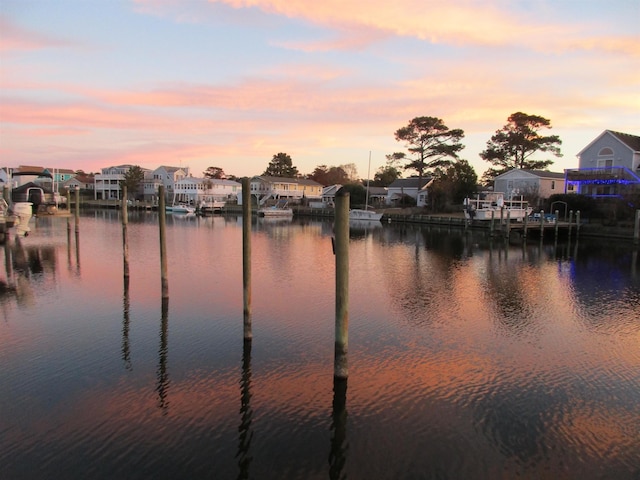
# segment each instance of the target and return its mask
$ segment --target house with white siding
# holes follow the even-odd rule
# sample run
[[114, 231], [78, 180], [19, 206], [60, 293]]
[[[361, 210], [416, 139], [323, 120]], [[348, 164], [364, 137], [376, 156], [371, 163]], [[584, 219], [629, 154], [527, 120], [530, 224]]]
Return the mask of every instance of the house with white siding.
[[[319, 183], [309, 179], [301, 178], [275, 177], [269, 176], [255, 176], [250, 181], [250, 193], [256, 200], [259, 207], [282, 199], [292, 203], [301, 203], [303, 199], [310, 201], [321, 201], [323, 193], [323, 186]], [[238, 195], [238, 203], [241, 204], [243, 200], [242, 195]]]
[[240, 183], [231, 180], [206, 178], [186, 177], [175, 182], [174, 189], [174, 195], [171, 200], [175, 203], [184, 203], [195, 206], [199, 206], [204, 203], [206, 205], [212, 205], [217, 202], [225, 203], [229, 201], [236, 201], [242, 187]]

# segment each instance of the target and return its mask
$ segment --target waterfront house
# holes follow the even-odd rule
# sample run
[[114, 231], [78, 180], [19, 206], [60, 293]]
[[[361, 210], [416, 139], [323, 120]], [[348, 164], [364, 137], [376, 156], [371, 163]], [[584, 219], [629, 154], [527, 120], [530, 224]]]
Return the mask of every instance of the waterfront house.
[[513, 169], [495, 177], [494, 182], [494, 191], [503, 193], [505, 199], [516, 199], [522, 196], [532, 206], [540, 205], [544, 200], [549, 198], [551, 195], [565, 192], [565, 173], [551, 172], [537, 170]]
[[77, 188], [81, 191], [94, 193], [95, 187], [95, 175], [91, 174], [79, 173], [73, 177], [63, 182], [60, 186], [60, 190], [75, 191]]
[[386, 204], [392, 206], [398, 206], [403, 204], [402, 199], [406, 196], [413, 198], [416, 202], [416, 206], [422, 207], [427, 205], [428, 201], [428, 187], [431, 185], [432, 179], [431, 177], [425, 177], [421, 178], [417, 177], [396, 179], [392, 184], [387, 187]]
[[[174, 190], [176, 182], [180, 181], [190, 176], [189, 167], [161, 166], [152, 171], [152, 172], [148, 178], [151, 181], [144, 184], [149, 188], [149, 183], [156, 188], [152, 195], [157, 195], [157, 188], [161, 183], [165, 188], [165, 196], [168, 201], [174, 197]], [[146, 199], [149, 193], [148, 188], [145, 188], [144, 194]]]
[[196, 206], [200, 205], [203, 201], [206, 204], [212, 204], [215, 202], [221, 202], [236, 201], [238, 195], [242, 188], [240, 183], [230, 180], [222, 179], [188, 177], [176, 181], [174, 187], [174, 197], [169, 201], [175, 201], [175, 203], [185, 203]]
[[[122, 196], [121, 186], [121, 182], [125, 179], [125, 175], [134, 165], [126, 165], [112, 166], [101, 169], [101, 173], [95, 175], [94, 179], [95, 183], [94, 190], [94, 200], [121, 200]], [[133, 192], [128, 193], [133, 194]]]
[[[301, 178], [275, 177], [268, 176], [254, 176], [250, 182], [250, 192], [252, 196], [256, 198], [258, 207], [281, 199], [285, 199], [289, 202], [294, 203], [301, 203], [303, 199], [310, 201], [321, 201], [323, 192], [323, 186], [317, 182], [309, 179]], [[237, 198], [240, 205], [242, 200], [241, 195]]]
[[640, 136], [618, 132], [610, 130], [606, 130], [578, 153], [579, 165], [578, 169], [567, 169], [565, 172], [567, 192], [576, 191], [574, 192], [595, 197], [621, 197], [628, 194], [640, 193]]

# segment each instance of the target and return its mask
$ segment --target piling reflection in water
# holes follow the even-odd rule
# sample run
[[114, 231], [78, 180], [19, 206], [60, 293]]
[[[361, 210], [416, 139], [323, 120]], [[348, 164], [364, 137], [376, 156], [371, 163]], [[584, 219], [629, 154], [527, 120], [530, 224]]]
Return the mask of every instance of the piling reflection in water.
[[132, 367], [130, 352], [129, 334], [130, 328], [130, 305], [129, 282], [129, 277], [124, 277], [123, 309], [122, 342], [122, 358], [126, 370], [131, 371]]
[[238, 430], [239, 434], [238, 445], [236, 456], [238, 463], [238, 480], [245, 480], [250, 478], [250, 466], [253, 459], [251, 452], [251, 445], [253, 437], [252, 420], [253, 422], [253, 411], [251, 405], [251, 353], [252, 343], [251, 339], [245, 339], [243, 343], [242, 368], [242, 373], [240, 385], [241, 397], [240, 417], [241, 419]]
[[347, 410], [346, 405], [347, 383], [347, 379], [334, 377], [333, 388], [332, 420], [331, 425], [329, 463], [329, 476], [330, 480], [341, 480], [347, 478], [345, 471], [348, 447], [347, 436]]
[[156, 390], [157, 394], [158, 406], [164, 415], [168, 414], [169, 400], [168, 402], [169, 380], [167, 369], [168, 358], [168, 321], [169, 297], [162, 297], [161, 314], [160, 346], [159, 351], [159, 360], [157, 372], [157, 385]]

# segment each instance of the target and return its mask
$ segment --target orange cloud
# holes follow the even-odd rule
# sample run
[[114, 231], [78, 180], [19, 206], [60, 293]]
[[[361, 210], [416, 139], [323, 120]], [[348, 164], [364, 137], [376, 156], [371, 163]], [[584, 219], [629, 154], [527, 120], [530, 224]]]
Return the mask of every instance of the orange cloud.
[[[531, 20], [532, 16], [526, 16], [509, 9], [509, 4], [504, 2], [480, 2], [468, 0], [453, 2], [423, 2], [416, 0], [399, 0], [395, 2], [372, 2], [364, 0], [345, 2], [330, 0], [323, 2], [310, 2], [303, 0], [209, 0], [211, 4], [222, 4], [237, 9], [257, 8], [265, 13], [304, 20], [333, 29], [339, 33], [338, 38], [325, 41], [300, 42], [290, 41], [274, 43], [281, 46], [306, 51], [359, 48], [389, 35], [415, 38], [433, 43], [444, 43], [454, 45], [519, 46], [539, 51], [556, 50], [598, 50], [636, 56], [640, 54], [637, 38], [618, 36], [614, 33], [604, 38], [595, 38], [591, 33], [595, 26], [584, 25], [581, 29], [573, 28], [559, 22], [549, 23], [548, 11], [540, 15], [541, 21]], [[154, 6], [153, 0], [140, 1], [149, 8]], [[167, 1], [161, 1], [162, 6], [167, 6]]]

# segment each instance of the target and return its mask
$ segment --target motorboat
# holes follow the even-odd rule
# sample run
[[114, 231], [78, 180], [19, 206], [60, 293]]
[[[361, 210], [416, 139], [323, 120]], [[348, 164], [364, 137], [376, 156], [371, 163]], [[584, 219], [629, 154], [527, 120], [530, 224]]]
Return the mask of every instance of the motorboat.
[[265, 217], [293, 217], [293, 209], [286, 207], [272, 206], [270, 207], [265, 207], [258, 210], [258, 215]]
[[195, 214], [196, 209], [193, 206], [185, 204], [174, 204], [176, 205], [166, 206], [165, 209], [167, 213], [190, 214]]
[[353, 209], [349, 211], [349, 219], [355, 221], [380, 221], [384, 213], [379, 213], [373, 210], [363, 209]]
[[502, 218], [506, 220], [507, 217], [511, 220], [521, 221], [532, 213], [533, 209], [523, 197], [505, 199], [504, 193], [500, 192], [486, 192], [477, 195], [474, 199], [469, 197], [464, 200], [464, 212], [466, 220], [471, 220], [486, 221], [494, 219], [500, 220]]

